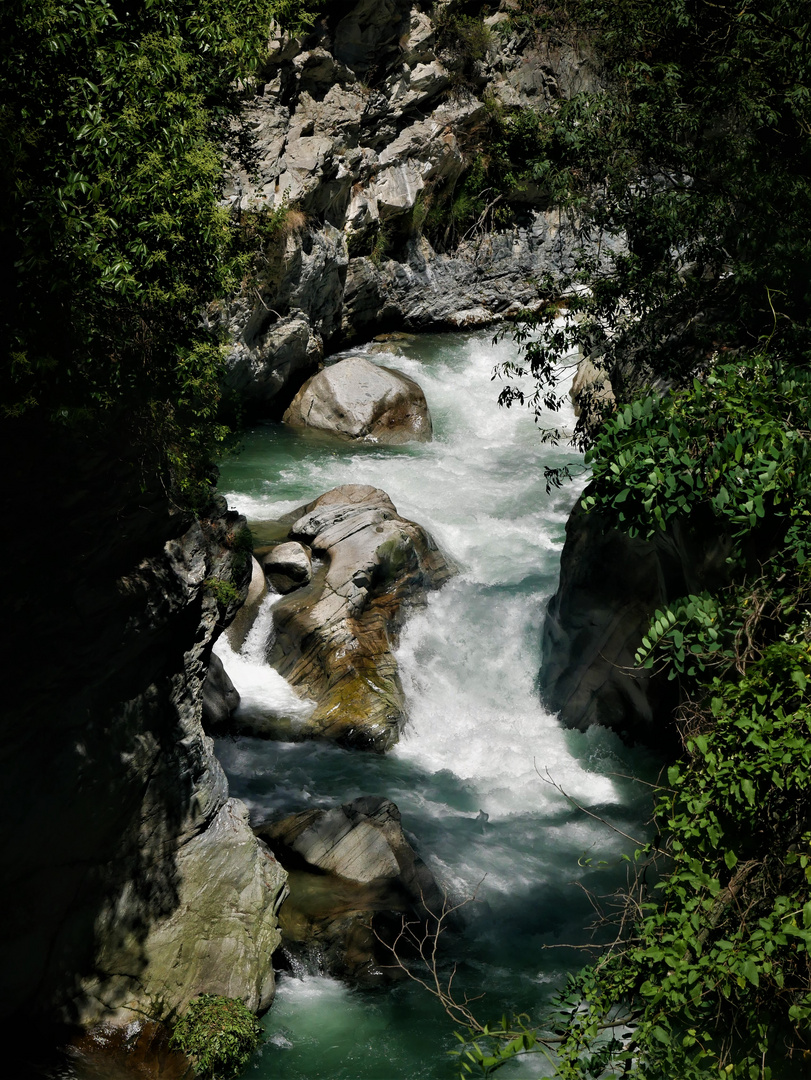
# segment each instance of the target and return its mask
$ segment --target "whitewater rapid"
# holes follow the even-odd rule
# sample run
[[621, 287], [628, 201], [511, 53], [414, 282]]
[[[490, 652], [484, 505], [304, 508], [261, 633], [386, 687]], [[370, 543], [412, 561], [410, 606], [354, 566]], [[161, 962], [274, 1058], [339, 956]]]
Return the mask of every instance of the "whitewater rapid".
[[[434, 442], [394, 448], [333, 442], [268, 425], [251, 431], [242, 454], [224, 467], [220, 487], [231, 505], [253, 522], [273, 520], [341, 483], [369, 484], [385, 489], [401, 515], [423, 524], [460, 569], [458, 575], [407, 620], [396, 654], [410, 718], [399, 744], [384, 758], [317, 744], [264, 743], [250, 738], [217, 746], [235, 794], [244, 799], [256, 820], [313, 806], [327, 807], [365, 794], [381, 794], [398, 803], [406, 830], [453, 899], [477, 896], [466, 912], [468, 939], [458, 947], [469, 976], [489, 989], [496, 1012], [532, 1008], [580, 957], [542, 948], [566, 938], [585, 941], [588, 906], [581, 888], [600, 887], [600, 867], [618, 867], [625, 842], [574, 804], [632, 831], [643, 797], [626, 775], [646, 764], [605, 731], [567, 732], [541, 705], [537, 678], [544, 607], [556, 585], [565, 521], [586, 477], [546, 494], [543, 466], [579, 462], [570, 447], [544, 444], [528, 411], [499, 409], [493, 367], [515, 356], [515, 345], [481, 333], [419, 337], [397, 344], [396, 353], [370, 356], [405, 373], [422, 385], [434, 420]], [[268, 1077], [408, 1080], [449, 1076], [444, 1057], [451, 1026], [422, 991], [403, 986], [371, 998], [326, 978], [282, 978], [279, 997], [267, 1020], [270, 1041], [257, 1068]], [[308, 708], [261, 659], [273, 617], [270, 599], [239, 657], [222, 640], [217, 649], [248, 710]], [[552, 426], [572, 426], [572, 411], [544, 418]], [[368, 1054], [359, 1052], [357, 1038], [366, 1031]], [[380, 1024], [388, 1047], [381, 1064]]]

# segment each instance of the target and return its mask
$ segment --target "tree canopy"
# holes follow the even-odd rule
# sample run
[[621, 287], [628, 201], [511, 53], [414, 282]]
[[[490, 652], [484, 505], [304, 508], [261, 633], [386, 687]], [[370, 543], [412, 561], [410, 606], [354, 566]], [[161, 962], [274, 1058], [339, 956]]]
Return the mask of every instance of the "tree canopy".
[[249, 256], [221, 199], [224, 151], [245, 149], [238, 120], [240, 79], [248, 81], [264, 56], [273, 4], [252, 0], [9, 0], [0, 7], [0, 33], [5, 44], [0, 62], [0, 192], [5, 209], [0, 228], [0, 260], [3, 280], [2, 345], [4, 421], [35, 415], [86, 428], [126, 424], [132, 434], [158, 448], [162, 463], [193, 485], [219, 432], [216, 423], [221, 355], [215, 333], [202, 326], [205, 307], [237, 286]]

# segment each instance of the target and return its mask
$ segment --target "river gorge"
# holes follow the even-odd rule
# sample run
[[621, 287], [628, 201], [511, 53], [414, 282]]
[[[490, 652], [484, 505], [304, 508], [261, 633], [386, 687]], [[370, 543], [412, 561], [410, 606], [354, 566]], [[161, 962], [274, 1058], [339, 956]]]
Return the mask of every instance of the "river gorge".
[[[424, 389], [434, 423], [434, 441], [395, 447], [353, 443], [270, 423], [246, 431], [241, 452], [221, 467], [220, 491], [257, 528], [338, 485], [355, 482], [384, 488], [401, 514], [424, 525], [460, 571], [406, 619], [397, 654], [409, 719], [398, 745], [384, 756], [313, 742], [277, 742], [244, 737], [218, 740], [215, 750], [229, 777], [231, 792], [248, 805], [253, 823], [308, 808], [328, 808], [364, 795], [383, 795], [398, 804], [407, 833], [454, 904], [471, 899], [462, 910], [461, 926], [442, 943], [443, 972], [458, 961], [457, 984], [472, 996], [486, 993], [474, 1010], [484, 1020], [512, 1011], [536, 1017], [541, 1006], [585, 957], [576, 947], [588, 943], [594, 915], [585, 889], [604, 896], [626, 880], [621, 854], [634, 846], [584, 811], [598, 815], [634, 837], [644, 831], [649, 802], [646, 786], [631, 779], [655, 780], [656, 764], [650, 754], [627, 748], [607, 729], [568, 731], [541, 706], [537, 678], [544, 603], [556, 588], [565, 520], [586, 475], [547, 495], [542, 466], [574, 460], [570, 446], [543, 444], [527, 410], [499, 408], [492, 368], [516, 352], [511, 337], [493, 345], [491, 330], [462, 334], [422, 335], [364, 348], [364, 354], [406, 373]], [[439, 1078], [451, 1075], [452, 1023], [428, 992], [406, 979], [388, 988], [357, 989], [320, 974], [317, 964], [280, 975], [275, 1003], [264, 1022], [267, 1041], [251, 1075], [280, 1078]], [[264, 661], [262, 635], [272, 632], [272, 600], [239, 655], [221, 638], [216, 649], [242, 697], [240, 713], [286, 713], [307, 707]], [[510, 1076], [532, 1076], [534, 1065], [513, 1066]], [[559, 784], [584, 810], [575, 808], [549, 781]]]

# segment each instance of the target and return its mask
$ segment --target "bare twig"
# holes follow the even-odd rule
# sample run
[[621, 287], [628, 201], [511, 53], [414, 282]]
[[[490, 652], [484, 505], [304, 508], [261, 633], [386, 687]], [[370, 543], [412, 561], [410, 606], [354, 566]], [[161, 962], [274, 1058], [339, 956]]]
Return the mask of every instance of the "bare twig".
[[535, 763], [535, 771], [543, 781], [551, 786], [567, 799], [575, 808], [593, 819], [598, 821], [614, 832], [629, 840], [638, 847], [643, 847], [645, 842], [633, 837], [626, 833], [604, 818], [588, 810], [571, 797], [551, 776], [547, 767], [545, 771], [546, 776], [543, 776]]

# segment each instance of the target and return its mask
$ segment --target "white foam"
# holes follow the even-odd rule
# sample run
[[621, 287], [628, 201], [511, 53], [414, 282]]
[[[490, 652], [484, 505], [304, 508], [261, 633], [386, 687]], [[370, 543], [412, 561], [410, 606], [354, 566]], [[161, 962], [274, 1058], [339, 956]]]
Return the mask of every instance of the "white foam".
[[267, 663], [266, 655], [273, 629], [273, 607], [281, 597], [277, 594], [269, 594], [261, 604], [255, 620], [239, 652], [235, 652], [224, 634], [219, 638], [214, 649], [240, 696], [240, 703], [235, 715], [250, 714], [271, 718], [286, 717], [303, 719], [312, 713], [315, 703], [300, 696], [280, 674]]

